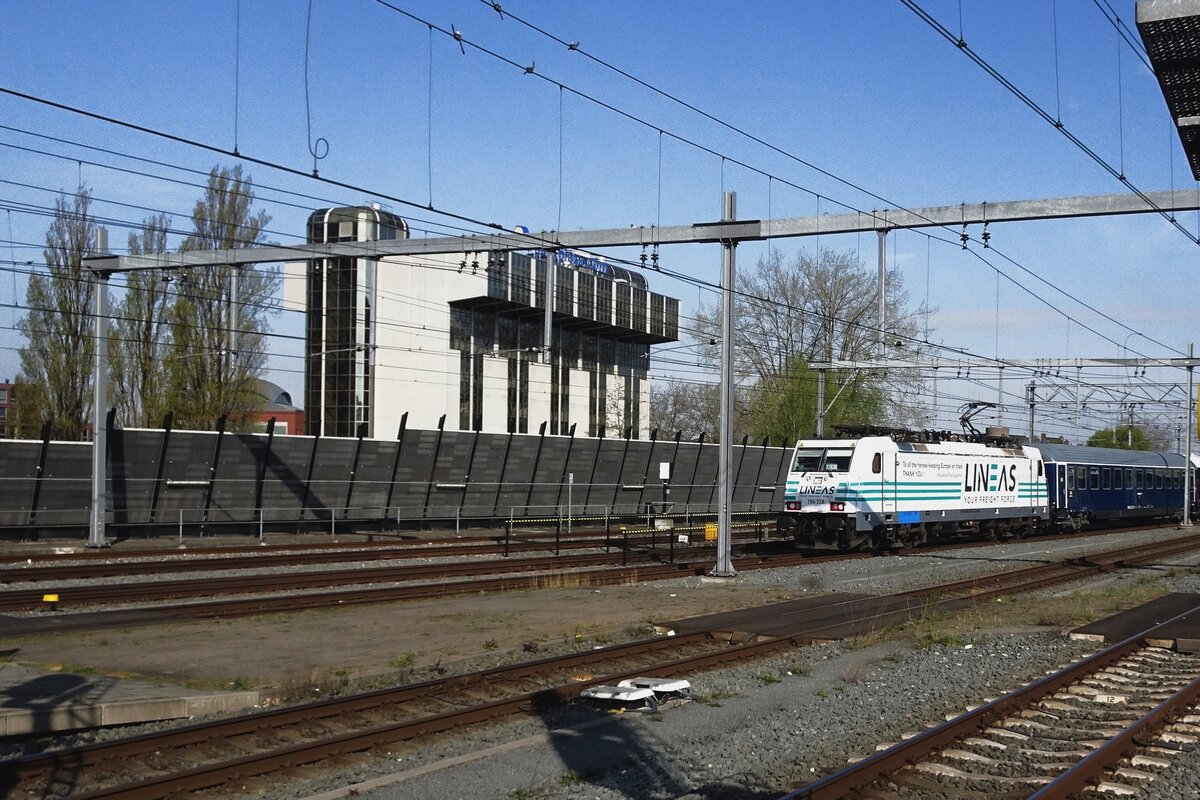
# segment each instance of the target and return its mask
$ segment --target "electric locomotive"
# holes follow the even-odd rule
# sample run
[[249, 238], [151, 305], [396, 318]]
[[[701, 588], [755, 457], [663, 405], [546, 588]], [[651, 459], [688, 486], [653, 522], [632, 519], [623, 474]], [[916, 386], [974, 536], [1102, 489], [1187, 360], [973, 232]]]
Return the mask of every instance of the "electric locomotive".
[[800, 547], [845, 550], [920, 545], [928, 539], [962, 535], [1023, 536], [1041, 531], [1051, 519], [1044, 462], [1037, 448], [1018, 445], [996, 437], [974, 437], [873, 429], [878, 434], [849, 439], [800, 440], [792, 455], [778, 527], [780, 535], [790, 535]]

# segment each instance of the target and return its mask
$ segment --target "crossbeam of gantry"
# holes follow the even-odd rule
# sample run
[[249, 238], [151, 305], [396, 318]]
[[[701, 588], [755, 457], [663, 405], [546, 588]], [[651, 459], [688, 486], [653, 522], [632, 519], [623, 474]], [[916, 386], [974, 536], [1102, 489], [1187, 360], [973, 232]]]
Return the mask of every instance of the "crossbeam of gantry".
[[1200, 0], [1141, 0], [1136, 7], [1137, 27], [1175, 125], [1194, 178], [1200, 181]]
[[443, 236], [410, 239], [238, 248], [234, 249], [88, 258], [87, 265], [92, 271], [109, 273], [148, 269], [168, 269], [198, 266], [249, 264], [343, 257], [376, 259], [391, 256], [414, 256], [454, 253], [561, 248], [590, 250], [626, 246], [739, 242], [769, 239], [993, 223], [1200, 210], [1200, 189], [1174, 191], [976, 203], [908, 209], [892, 209], [770, 220], [739, 220], [664, 227], [646, 226], [585, 231], [543, 231], [536, 233], [521, 233], [499, 230], [479, 235]]
[[809, 369], [873, 369], [877, 370], [898, 369], [1009, 369], [1039, 373], [1047, 373], [1074, 368], [1110, 368], [1114, 367], [1183, 368], [1200, 366], [1200, 358], [1181, 357], [1177, 358], [1079, 358], [1003, 359], [979, 358], [911, 359], [895, 358], [856, 360], [836, 360], [808, 363]]

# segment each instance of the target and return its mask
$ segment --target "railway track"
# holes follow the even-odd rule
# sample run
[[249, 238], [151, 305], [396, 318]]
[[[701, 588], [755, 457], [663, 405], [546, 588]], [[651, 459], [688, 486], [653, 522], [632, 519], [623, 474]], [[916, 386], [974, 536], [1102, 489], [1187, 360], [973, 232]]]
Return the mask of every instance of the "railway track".
[[[810, 629], [803, 634], [737, 644], [708, 630], [675, 637], [665, 637], [384, 690], [269, 711], [10, 761], [0, 766], [0, 787], [13, 799], [68, 795], [79, 800], [98, 798], [158, 798], [233, 784], [238, 792], [252, 791], [254, 779], [271, 780], [279, 771], [512, 714], [541, 710], [575, 697], [585, 687], [635, 676], [676, 676], [759, 656], [822, 638], [822, 629]], [[1008, 593], [1074, 579], [1117, 564], [1151, 560], [1200, 545], [1200, 536], [1181, 541], [1113, 551], [1050, 576], [1053, 565], [1013, 571], [1002, 585], [994, 582], [984, 591], [961, 582], [895, 596], [929, 608], [953, 608], [1000, 591]], [[892, 621], [868, 617], [850, 602], [842, 610], [842, 624], [851, 619], [864, 631]], [[839, 797], [836, 793], [796, 796]], [[776, 613], [765, 606], [763, 615]]]
[[[344, 605], [430, 598], [469, 593], [538, 589], [565, 585], [598, 587], [705, 574], [711, 565], [711, 552], [704, 547], [677, 549], [680, 560], [661, 562], [661, 554], [642, 554], [643, 562], [630, 566], [616, 566], [630, 556], [627, 552], [495, 561], [477, 560], [429, 565], [258, 575], [224, 576], [219, 578], [78, 586], [57, 592], [59, 609], [87, 609], [122, 604], [139, 607], [94, 610], [84, 614], [58, 614], [0, 620], [0, 634], [17, 635], [145, 624], [188, 619], [241, 616]], [[1177, 554], [1200, 547], [1200, 536], [1189, 536], [1035, 567], [948, 584], [938, 589], [967, 603], [985, 592], [994, 597], [1012, 592], [1023, 581], [1042, 580], [1053, 583]], [[854, 557], [865, 558], [867, 553], [809, 557], [792, 552], [776, 555], [742, 558], [735, 563], [739, 570], [795, 566]], [[0, 611], [28, 611], [46, 606], [43, 599], [50, 587], [34, 589], [0, 591]], [[170, 601], [237, 595], [245, 597], [165, 604]], [[907, 593], [917, 601], [929, 595], [929, 589]], [[524, 573], [495, 576], [495, 572]]]
[[1183, 654], [1146, 644], [1155, 631], [1188, 614], [1200, 611], [1200, 607], [1139, 633], [1059, 671], [903, 741], [784, 796], [784, 800], [831, 800], [854, 797], [858, 800], [883, 800], [964, 797], [1063, 799], [1090, 788], [1114, 796], [1137, 794], [1137, 786], [1153, 780], [1155, 771], [1166, 768], [1182, 743], [1194, 744], [1200, 737], [1200, 717], [1194, 711], [1200, 692], [1200, 656]]
[[242, 792], [248, 779], [324, 759], [566, 702], [588, 686], [616, 682], [628, 677], [676, 675], [714, 667], [795, 646], [795, 641], [780, 639], [735, 645], [704, 632], [685, 636], [653, 639], [352, 696], [285, 708], [10, 761], [0, 766], [0, 787], [10, 799], [69, 796], [78, 800], [101, 798], [159, 798], [236, 782]]

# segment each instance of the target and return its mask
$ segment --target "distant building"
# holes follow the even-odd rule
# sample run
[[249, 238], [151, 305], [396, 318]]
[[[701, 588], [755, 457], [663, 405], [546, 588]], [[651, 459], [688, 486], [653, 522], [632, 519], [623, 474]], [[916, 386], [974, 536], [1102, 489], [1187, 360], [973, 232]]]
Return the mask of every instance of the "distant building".
[[281, 387], [269, 381], [258, 379], [256, 389], [261, 401], [254, 412], [258, 427], [265, 431], [270, 418], [276, 419], [275, 432], [281, 434], [302, 435], [305, 431], [304, 411], [294, 405], [290, 394]]
[[[406, 411], [410, 428], [435, 428], [444, 415], [446, 429], [525, 433], [537, 432], [544, 421], [550, 434], [568, 434], [575, 425], [577, 435], [646, 437], [649, 432], [649, 346], [678, 340], [679, 300], [651, 292], [643, 275], [596, 258], [564, 250], [549, 253], [537, 250], [524, 252], [489, 251], [381, 258], [329, 258], [285, 266], [285, 301], [294, 307], [302, 285], [306, 321], [306, 369], [304, 405], [307, 431], [325, 436], [351, 436], [365, 423], [368, 437], [393, 437]], [[308, 218], [309, 243], [408, 238], [405, 220], [376, 207], [321, 209]], [[548, 273], [553, 283], [550, 343], [546, 348], [545, 327]]]
[[18, 422], [16, 416], [16, 400], [14, 395], [15, 385], [6, 377], [0, 384], [0, 438], [9, 439], [17, 437]]

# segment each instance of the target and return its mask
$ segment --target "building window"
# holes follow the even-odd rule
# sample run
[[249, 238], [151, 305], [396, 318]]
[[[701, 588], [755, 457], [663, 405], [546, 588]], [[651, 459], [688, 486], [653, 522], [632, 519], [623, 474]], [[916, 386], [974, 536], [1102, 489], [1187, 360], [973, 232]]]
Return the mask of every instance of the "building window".
[[679, 299], [667, 297], [664, 304], [664, 336], [674, 339], [678, 339], [679, 333]]
[[595, 319], [595, 291], [596, 277], [588, 273], [577, 273], [577, 279], [578, 283], [577, 316], [584, 319]]
[[531, 305], [531, 294], [533, 282], [532, 272], [533, 268], [532, 261], [528, 256], [514, 252], [511, 256], [511, 294], [510, 299], [514, 302], [527, 306]]
[[505, 300], [509, 299], [508, 292], [509, 270], [507, 254], [503, 252], [495, 253], [488, 252], [488, 297]]
[[665, 324], [664, 318], [665, 314], [665, 298], [661, 295], [651, 293], [650, 298], [650, 333], [659, 336], [663, 336]]
[[0, 388], [0, 405], [8, 405], [8, 388]]
[[575, 311], [574, 306], [574, 270], [567, 266], [557, 266], [555, 280], [555, 312], [573, 316]]
[[607, 278], [596, 277], [596, 310], [594, 319], [605, 324], [613, 324], [613, 282]]
[[614, 322], [616, 326], [627, 328], [631, 328], [631, 288], [628, 283], [617, 283], [615, 287], [615, 294], [616, 298], [615, 309], [615, 318]]
[[631, 328], [640, 332], [645, 332], [647, 328], [647, 293], [645, 289], [634, 287], [632, 290], [632, 321]]

